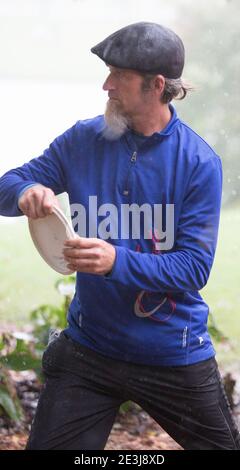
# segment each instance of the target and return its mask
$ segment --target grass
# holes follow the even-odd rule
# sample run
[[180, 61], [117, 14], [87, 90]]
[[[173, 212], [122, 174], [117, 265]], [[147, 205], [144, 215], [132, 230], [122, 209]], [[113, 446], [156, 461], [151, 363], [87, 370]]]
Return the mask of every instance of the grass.
[[41, 304], [50, 303], [59, 305], [63, 299], [54, 287], [54, 282], [62, 276], [51, 269], [42, 259], [36, 250], [30, 237], [26, 220], [24, 217], [12, 224], [0, 224], [0, 322], [0, 326], [9, 323], [13, 323], [20, 327], [28, 321], [30, 311]]
[[239, 273], [240, 259], [240, 215], [239, 206], [228, 209], [222, 210], [218, 245], [214, 265], [207, 286], [200, 292], [209, 305], [218, 326], [226, 336], [230, 338], [233, 347], [230, 349], [216, 345], [218, 360], [222, 362], [228, 362], [236, 360], [240, 357], [240, 277]]
[[[50, 303], [59, 305], [63, 300], [54, 287], [54, 282], [62, 276], [48, 267], [38, 254], [31, 240], [25, 217], [20, 220], [12, 224], [0, 224], [0, 320], [0, 324], [15, 323], [19, 328], [28, 321], [30, 311], [43, 303]], [[216, 321], [218, 328], [231, 340], [232, 348], [216, 345], [218, 361], [225, 363], [236, 360], [240, 355], [240, 284], [239, 280], [240, 252], [240, 214], [239, 207], [223, 210], [221, 220], [218, 244], [215, 261], [208, 284], [200, 293], [208, 303]]]

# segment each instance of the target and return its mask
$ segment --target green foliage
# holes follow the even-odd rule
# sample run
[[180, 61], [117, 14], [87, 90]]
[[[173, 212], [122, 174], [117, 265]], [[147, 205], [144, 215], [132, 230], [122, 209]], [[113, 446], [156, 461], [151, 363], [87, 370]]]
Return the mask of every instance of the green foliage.
[[41, 357], [34, 349], [34, 342], [29, 342], [23, 339], [14, 338], [14, 335], [8, 334], [3, 334], [0, 339], [0, 350], [3, 352], [0, 357], [0, 413], [2, 412], [6, 413], [9, 417], [15, 421], [21, 420], [23, 416], [23, 411], [19, 400], [17, 396], [17, 392], [13, 381], [9, 372], [11, 370], [18, 371], [34, 369], [37, 374], [40, 375], [41, 367]]
[[25, 335], [25, 338], [18, 337], [18, 334], [3, 334], [0, 338], [0, 349], [1, 353], [0, 358], [0, 412], [5, 412], [9, 417], [15, 421], [21, 420], [23, 413], [14, 384], [9, 374], [9, 370], [19, 371], [28, 370], [34, 370], [41, 381], [41, 360], [43, 352], [48, 342], [49, 334], [52, 329], [57, 329], [61, 330], [65, 328], [67, 323], [66, 317], [70, 301], [71, 301], [75, 280], [75, 276], [69, 276], [56, 282], [55, 286], [64, 297], [64, 301], [60, 307], [56, 307], [51, 305], [42, 305], [35, 309], [30, 314], [30, 319], [32, 326], [32, 331], [31, 335]]
[[18, 371], [27, 370], [34, 369], [32, 370], [40, 369], [41, 364], [39, 355], [34, 351], [34, 343], [29, 343], [22, 339], [17, 339], [15, 347], [13, 351], [8, 354], [4, 355], [0, 358], [0, 364], [8, 369]]
[[[0, 357], [0, 415], [5, 413], [13, 420], [18, 423], [23, 417], [23, 411], [19, 400], [17, 394], [13, 381], [11, 377], [8, 368], [4, 364], [4, 360], [7, 355]], [[0, 340], [1, 347], [2, 351], [5, 348], [9, 348], [9, 335], [3, 335]]]
[[36, 340], [35, 349], [41, 350], [45, 349], [48, 341], [50, 330], [54, 329], [63, 330], [67, 325], [67, 314], [70, 303], [74, 292], [75, 280], [75, 276], [71, 275], [59, 280], [55, 283], [55, 287], [64, 298], [62, 304], [58, 307], [51, 305], [42, 305], [35, 309], [30, 313], [30, 318], [33, 328], [32, 334]]
[[60, 305], [62, 299], [53, 285], [60, 276], [46, 264], [40, 256], [31, 240], [26, 218], [20, 217], [13, 223], [0, 224], [1, 233], [0, 256], [1, 275], [0, 290], [0, 324], [11, 323], [17, 326], [18, 329], [24, 326], [29, 320], [29, 312], [42, 304], [52, 304], [56, 306]]
[[184, 72], [184, 77], [194, 84], [196, 91], [177, 105], [183, 119], [209, 143], [222, 158], [224, 173], [224, 184], [223, 203], [229, 203], [240, 198], [239, 184], [240, 170], [239, 147], [240, 143], [239, 124], [240, 126], [239, 111], [238, 73], [240, 62], [240, 57], [236, 47], [237, 39], [240, 23], [239, 2], [228, 0], [218, 0], [195, 2], [190, 3], [185, 0], [178, 0], [175, 4], [178, 30], [183, 38], [186, 48], [186, 64]]
[[17, 397], [13, 397], [10, 395], [8, 387], [3, 385], [0, 385], [0, 414], [2, 408], [8, 416], [13, 420], [17, 422], [21, 420], [23, 416], [23, 412], [18, 398]]
[[122, 414], [126, 413], [131, 410], [132, 406], [133, 406], [133, 402], [132, 401], [129, 401], [122, 403], [119, 410]]
[[33, 326], [33, 335], [37, 341], [36, 347], [39, 349], [43, 349], [47, 344], [48, 340], [49, 332], [51, 328], [56, 328], [63, 329], [66, 324], [66, 313], [63, 307], [58, 308], [51, 305], [41, 305], [36, 309], [31, 312], [30, 316], [31, 322]]
[[2, 337], [0, 337], [0, 352], [4, 347], [4, 342]]
[[213, 314], [210, 311], [208, 319], [208, 330], [213, 339], [214, 340], [218, 343], [225, 343], [230, 341], [228, 337], [223, 334], [223, 333], [218, 327], [214, 318]]

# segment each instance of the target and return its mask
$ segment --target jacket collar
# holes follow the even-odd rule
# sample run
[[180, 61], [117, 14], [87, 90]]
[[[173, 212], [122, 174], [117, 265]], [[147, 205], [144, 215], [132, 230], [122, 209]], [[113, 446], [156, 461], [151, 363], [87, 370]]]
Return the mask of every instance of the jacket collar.
[[[164, 137], [166, 137], [172, 134], [175, 130], [179, 123], [180, 122], [175, 109], [173, 105], [169, 103], [169, 108], [171, 112], [171, 118], [165, 128], [158, 132], [154, 132], [147, 140], [146, 143], [150, 144], [155, 142], [158, 141], [162, 141]], [[132, 131], [130, 128], [125, 134], [124, 136], [127, 140], [130, 145], [132, 146], [133, 142]]]

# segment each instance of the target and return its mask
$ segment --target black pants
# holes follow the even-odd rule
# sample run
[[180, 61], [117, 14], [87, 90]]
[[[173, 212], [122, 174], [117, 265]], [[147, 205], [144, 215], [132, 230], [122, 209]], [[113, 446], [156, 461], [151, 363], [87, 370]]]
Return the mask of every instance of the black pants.
[[170, 436], [185, 449], [240, 449], [240, 440], [239, 433], [232, 417], [231, 412], [221, 381], [216, 362], [214, 358], [192, 365], [186, 366], [166, 367], [142, 365], [110, 359], [76, 343], [62, 332], [60, 336], [49, 345], [43, 356], [43, 369], [46, 379], [41, 393], [35, 418], [26, 449], [53, 449], [92, 450], [104, 449], [116, 415], [121, 404], [128, 400], [136, 402], [155, 419]]

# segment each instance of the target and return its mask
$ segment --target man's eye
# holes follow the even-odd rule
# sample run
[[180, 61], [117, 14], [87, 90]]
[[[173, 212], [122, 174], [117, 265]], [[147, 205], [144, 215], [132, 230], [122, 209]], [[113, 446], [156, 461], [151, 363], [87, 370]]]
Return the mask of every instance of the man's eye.
[[113, 72], [114, 76], [119, 77], [123, 76], [122, 75], [122, 71], [120, 70], [115, 71]]

